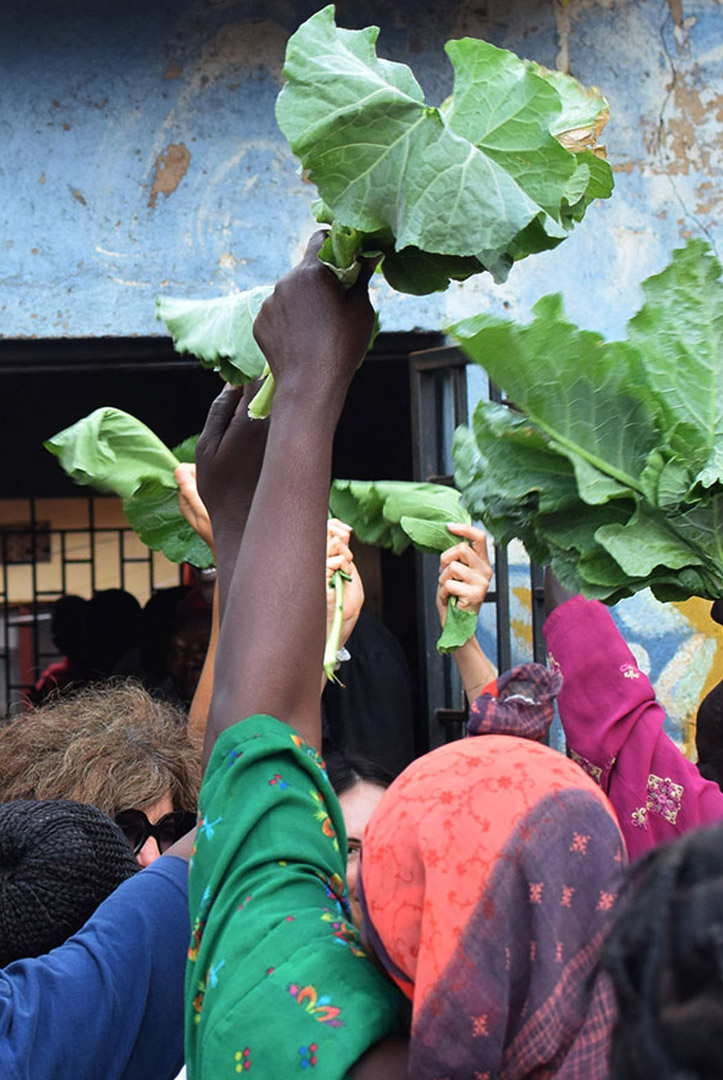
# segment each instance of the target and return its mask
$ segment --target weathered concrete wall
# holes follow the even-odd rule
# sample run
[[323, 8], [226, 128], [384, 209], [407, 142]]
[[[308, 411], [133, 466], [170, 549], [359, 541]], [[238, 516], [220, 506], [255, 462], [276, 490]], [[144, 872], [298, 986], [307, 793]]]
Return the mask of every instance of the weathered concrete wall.
[[[286, 37], [317, 5], [270, 0], [263, 3], [195, 0], [148, 4], [135, 0], [99, 7], [88, 0], [68, 0], [63, 5], [5, 0], [0, 13], [0, 336], [134, 335], [157, 332], [152, 303], [157, 292], [208, 295], [273, 280], [289, 266], [310, 230], [311, 190], [303, 184], [273, 116]], [[454, 288], [447, 295], [415, 300], [378, 290], [387, 329], [438, 328], [444, 319], [504, 304], [512, 314], [523, 314], [542, 291], [562, 288], [571, 314], [580, 322], [617, 334], [636, 305], [638, 281], [666, 264], [671, 249], [686, 235], [721, 236], [723, 10], [716, 0], [481, 0], [351, 3], [338, 4], [338, 22], [352, 27], [378, 22], [383, 54], [412, 64], [431, 101], [439, 102], [450, 89], [451, 71], [441, 48], [446, 39], [470, 33], [552, 65], [557, 64], [604, 89], [612, 106], [607, 142], [619, 186], [611, 202], [592, 209], [582, 227], [557, 250], [518, 266], [507, 285], [496, 289], [485, 279]]]

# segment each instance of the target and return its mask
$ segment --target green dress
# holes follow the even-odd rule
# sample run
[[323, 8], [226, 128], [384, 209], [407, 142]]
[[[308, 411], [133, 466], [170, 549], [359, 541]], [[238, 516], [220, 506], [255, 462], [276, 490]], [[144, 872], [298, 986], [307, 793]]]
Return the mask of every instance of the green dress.
[[199, 798], [199, 828], [191, 863], [189, 887], [192, 934], [186, 978], [186, 1057], [189, 1080], [224, 1080], [248, 1073], [252, 1080], [279, 1080], [306, 1075], [312, 1080], [340, 1080], [368, 1048], [396, 1028], [400, 1001], [395, 987], [370, 962], [350, 921], [345, 882], [346, 836], [340, 806], [326, 776], [321, 759], [292, 728], [267, 715], [252, 716], [224, 732], [214, 749]]

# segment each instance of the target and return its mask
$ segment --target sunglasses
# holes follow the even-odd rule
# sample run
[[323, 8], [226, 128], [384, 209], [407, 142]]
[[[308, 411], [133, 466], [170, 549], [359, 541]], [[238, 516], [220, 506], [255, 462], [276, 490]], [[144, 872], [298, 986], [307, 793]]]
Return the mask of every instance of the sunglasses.
[[150, 836], [154, 838], [161, 854], [162, 854], [196, 825], [196, 816], [194, 812], [176, 811], [165, 814], [154, 826], [142, 811], [135, 809], [129, 809], [118, 814], [115, 819], [117, 825], [121, 828], [135, 855], [139, 853]]

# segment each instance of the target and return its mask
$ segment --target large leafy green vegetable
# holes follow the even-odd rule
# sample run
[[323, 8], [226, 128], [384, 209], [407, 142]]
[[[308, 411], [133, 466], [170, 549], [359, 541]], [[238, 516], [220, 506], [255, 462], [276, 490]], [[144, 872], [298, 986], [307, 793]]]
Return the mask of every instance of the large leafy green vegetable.
[[[419, 551], [439, 554], [460, 540], [447, 530], [447, 523], [458, 522], [470, 523], [471, 519], [461, 502], [459, 492], [452, 488], [440, 485], [399, 481], [362, 481], [334, 480], [329, 501], [332, 513], [350, 525], [361, 542], [387, 548], [400, 555], [412, 542]], [[444, 628], [436, 647], [443, 653], [454, 650], [465, 642], [475, 633], [477, 618], [475, 613], [458, 607], [454, 597], [448, 606]]]
[[210, 550], [186, 521], [179, 508], [174, 470], [181, 461], [193, 461], [195, 438], [186, 440], [173, 450], [169, 450], [145, 424], [121, 410], [105, 406], [55, 435], [43, 445], [59, 459], [62, 468], [78, 483], [120, 496], [127, 519], [143, 543], [152, 549], [161, 551], [173, 562], [187, 561], [201, 568], [213, 565], [213, 556]]
[[[308, 19], [289, 40], [284, 71], [286, 83], [277, 100], [278, 123], [321, 195], [317, 217], [333, 226], [320, 255], [347, 286], [355, 280], [359, 254], [382, 255], [381, 270], [392, 288], [419, 295], [446, 289], [450, 282], [487, 270], [502, 280], [516, 259], [559, 245], [595, 198], [607, 198], [612, 192], [612, 173], [596, 143], [608, 116], [607, 102], [598, 91], [479, 40], [450, 41], [445, 48], [455, 70], [455, 94], [439, 108], [428, 106], [410, 68], [376, 57], [377, 27], [354, 32], [336, 28], [331, 5]], [[160, 297], [156, 315], [165, 322], [179, 351], [193, 353], [233, 384], [262, 375], [263, 357], [252, 335], [253, 321], [271, 286], [260, 286], [245, 293], [207, 301]], [[271, 377], [248, 411], [254, 416], [267, 416], [274, 387]]]
[[247, 291], [209, 300], [184, 299], [161, 296], [156, 299], [156, 317], [164, 322], [172, 336], [176, 350], [180, 353], [191, 353], [199, 359], [204, 367], [217, 371], [228, 384], [237, 385], [258, 378], [265, 372], [265, 358], [253, 336], [253, 323], [264, 301], [273, 290], [273, 286], [259, 286]]
[[456, 479], [468, 508], [487, 525], [499, 543], [520, 537], [533, 560], [549, 562], [565, 586], [611, 603], [648, 585], [662, 601], [696, 595], [716, 599], [723, 595], [723, 285], [720, 265], [702, 240], [674, 252], [670, 266], [644, 283], [645, 304], [628, 324], [628, 341], [607, 342], [598, 334], [579, 330], [565, 319], [560, 296], [546, 296], [535, 305], [535, 319], [526, 327], [485, 315], [466, 320], [451, 329], [464, 352], [487, 370], [520, 412], [488, 402], [478, 403], [471, 430], [459, 429], [455, 438]]
[[[559, 244], [593, 199], [611, 195], [613, 178], [609, 166], [591, 151], [607, 118], [607, 104], [598, 91], [586, 89], [569, 76], [547, 70], [483, 41], [468, 38], [447, 43], [445, 48], [455, 71], [454, 93], [440, 108], [429, 106], [410, 68], [376, 57], [377, 26], [353, 32], [335, 27], [333, 6], [327, 6], [305, 22], [289, 40], [284, 71], [286, 82], [276, 103], [278, 124], [322, 197], [320, 219], [358, 234], [357, 250], [383, 252], [382, 270], [393, 288], [421, 294], [447, 288], [450, 279], [463, 279], [486, 269], [502, 280], [515, 260]], [[321, 256], [339, 265], [332, 237]]]

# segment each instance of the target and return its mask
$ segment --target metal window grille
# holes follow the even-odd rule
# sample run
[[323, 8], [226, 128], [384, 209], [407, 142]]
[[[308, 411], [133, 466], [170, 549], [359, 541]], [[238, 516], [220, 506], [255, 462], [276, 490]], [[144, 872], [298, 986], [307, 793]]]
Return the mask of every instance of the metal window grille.
[[[467, 360], [456, 347], [440, 347], [411, 354], [412, 406], [415, 480], [453, 484], [452, 440], [455, 428], [469, 421]], [[438, 655], [435, 644], [439, 635], [435, 603], [438, 573], [437, 564], [431, 556], [418, 555], [418, 603], [423, 622], [421, 641], [429, 748], [462, 735], [467, 716], [466, 700], [456, 667], [451, 657]], [[488, 592], [486, 602], [496, 607], [496, 663], [499, 671], [507, 670], [512, 664], [512, 629], [510, 609], [510, 577], [507, 547], [494, 545], [495, 588]], [[544, 664], [546, 654], [542, 628], [544, 620], [543, 568], [531, 563], [530, 576], [533, 659]], [[490, 383], [487, 391], [491, 400], [503, 402], [502, 394]]]
[[[64, 594], [77, 592], [89, 599], [97, 589], [102, 576], [103, 588], [128, 589], [142, 604], [157, 588], [158, 556], [141, 544], [131, 528], [97, 525], [97, 498], [89, 495], [84, 501], [86, 505], [86, 524], [78, 527], [53, 528], [38, 520], [38, 500], [28, 497], [22, 525], [0, 526], [0, 714], [11, 714], [25, 707], [26, 696], [47, 664], [59, 657], [50, 637], [50, 622], [53, 603]], [[29, 577], [22, 600], [18, 600], [12, 585], [13, 572], [24, 566]], [[51, 574], [44, 574], [40, 553], [41, 546], [50, 548], [53, 554]], [[166, 585], [176, 572], [171, 566], [164, 574]], [[78, 586], [78, 568], [84, 568], [82, 585]], [[180, 566], [177, 581], [181, 580]]]

